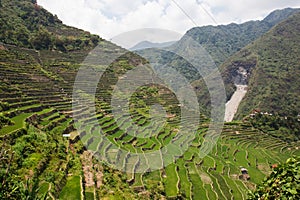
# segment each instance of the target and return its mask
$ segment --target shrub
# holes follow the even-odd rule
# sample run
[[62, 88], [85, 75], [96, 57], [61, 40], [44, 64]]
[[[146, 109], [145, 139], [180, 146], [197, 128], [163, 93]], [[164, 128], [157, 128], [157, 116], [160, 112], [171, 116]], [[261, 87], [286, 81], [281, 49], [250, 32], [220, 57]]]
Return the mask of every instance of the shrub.
[[300, 157], [289, 158], [284, 164], [278, 166], [278, 167], [274, 168], [270, 176], [264, 180], [262, 184], [258, 186], [254, 193], [250, 192], [248, 200], [265, 200], [270, 199], [274, 200], [295, 199], [300, 199]]
[[0, 129], [6, 125], [12, 125], [13, 123], [10, 119], [2, 115], [0, 115]]
[[0, 112], [3, 111], [5, 111], [9, 109], [9, 104], [6, 102], [0, 102]]
[[49, 49], [52, 43], [52, 41], [51, 34], [45, 29], [40, 29], [39, 31], [30, 38], [30, 42], [34, 48], [38, 50], [43, 49]]

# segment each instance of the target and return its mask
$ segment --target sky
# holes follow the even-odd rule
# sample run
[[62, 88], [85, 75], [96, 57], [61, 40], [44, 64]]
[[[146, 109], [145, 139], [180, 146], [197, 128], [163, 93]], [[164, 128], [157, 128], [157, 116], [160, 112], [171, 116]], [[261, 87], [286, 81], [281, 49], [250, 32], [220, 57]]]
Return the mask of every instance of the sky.
[[288, 7], [300, 7], [300, 0], [240, 0], [174, 0], [38, 0], [38, 4], [59, 17], [65, 24], [77, 27], [98, 35], [103, 38], [109, 40], [125, 32], [141, 29], [153, 28], [158, 29], [164, 29], [179, 33], [163, 39], [158, 39], [151, 42], [162, 42], [178, 40], [179, 35], [183, 34], [191, 28], [197, 26], [224, 24], [228, 24], [232, 22], [239, 23], [251, 20], [260, 20], [267, 16], [271, 11]]

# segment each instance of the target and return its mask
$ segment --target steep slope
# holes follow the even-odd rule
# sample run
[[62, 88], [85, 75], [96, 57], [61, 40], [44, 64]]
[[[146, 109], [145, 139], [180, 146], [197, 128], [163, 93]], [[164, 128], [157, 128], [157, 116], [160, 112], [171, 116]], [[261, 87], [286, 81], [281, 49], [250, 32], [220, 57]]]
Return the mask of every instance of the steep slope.
[[90, 33], [82, 30], [64, 25], [58, 18], [47, 11], [37, 4], [36, 0], [1, 0], [0, 13], [0, 41], [9, 44], [16, 45], [22, 47], [34, 48], [39, 50], [42, 49], [49, 49], [58, 50], [63, 52], [81, 49], [89, 49], [97, 44], [102, 40], [99, 36], [90, 34]]
[[[282, 10], [277, 10], [271, 13], [262, 21], [251, 21], [241, 24], [234, 24], [215, 26], [196, 27], [188, 31], [183, 37], [183, 38], [171, 46], [170, 49], [185, 48], [182, 45], [187, 38], [192, 38], [194, 41], [199, 43], [209, 54], [218, 67], [231, 56], [270, 30], [275, 25], [295, 13], [299, 12], [300, 9], [287, 8]], [[169, 51], [168, 48], [163, 48], [162, 52], [155, 49], [139, 50], [138, 54], [142, 56], [147, 55], [151, 55], [151, 59], [163, 66], [163, 65], [167, 65], [171, 66], [191, 82], [197, 94], [200, 104], [201, 110], [209, 116], [210, 104], [209, 92], [201, 76], [193, 66], [181, 57]], [[227, 101], [229, 101], [235, 90], [234, 84], [245, 84], [245, 78], [242, 76], [243, 72], [234, 70], [229, 73], [235, 74], [236, 79], [233, 81], [229, 80], [227, 76], [224, 76], [225, 87], [227, 94]], [[247, 62], [241, 63], [233, 63], [245, 68], [256, 66], [256, 59], [248, 59]], [[196, 55], [198, 52], [192, 52]]]
[[[86, 119], [89, 110], [78, 105], [72, 112], [72, 97], [74, 79], [82, 61], [95, 44], [77, 47], [74, 43], [69, 47], [64, 43], [65, 50], [58, 49], [56, 45], [43, 46], [48, 39], [32, 44], [30, 38], [34, 36], [39, 29], [33, 29], [29, 34], [28, 46], [18, 40], [11, 41], [10, 36], [5, 36], [0, 45], [0, 158], [0, 181], [0, 199], [36, 199], [48, 193], [47, 199], [209, 199], [246, 199], [248, 189], [252, 189], [270, 172], [268, 165], [282, 161], [293, 155], [299, 155], [299, 141], [287, 141], [269, 135], [252, 126], [249, 122], [237, 122], [225, 124], [221, 138], [208, 156], [202, 159], [199, 150], [207, 131], [209, 120], [201, 115], [201, 124], [191, 145], [186, 152], [170, 165], [161, 170], [150, 172], [151, 162], [142, 165], [131, 155], [120, 153], [121, 149], [144, 154], [160, 149], [174, 139], [184, 142], [181, 138], [176, 138], [178, 130], [176, 114], [169, 115], [171, 123], [160, 129], [158, 134], [153, 134], [147, 123], [149, 114], [145, 115], [139, 110], [145, 110], [145, 104], [156, 102], [171, 107], [165, 88], [161, 91], [154, 87], [141, 87], [131, 98], [131, 113], [126, 113], [118, 118], [112, 114], [110, 104], [102, 101], [109, 97], [112, 87], [126, 71], [145, 63], [144, 59], [132, 53], [128, 53], [114, 62], [104, 75], [100, 89], [96, 91], [98, 99], [96, 103], [96, 115]], [[51, 36], [67, 38], [71, 35], [74, 40], [82, 38], [83, 31], [57, 23], [53, 29], [53, 24], [42, 24], [42, 29], [47, 30]], [[28, 12], [37, 14], [39, 19], [43, 19], [47, 16], [54, 17], [50, 13], [37, 11], [34, 1], [14, 1], [15, 5], [1, 0], [12, 15], [26, 8]], [[112, 161], [127, 160], [126, 167], [135, 169], [127, 173], [116, 170], [96, 160], [84, 147], [83, 143], [88, 147], [102, 152], [104, 157]], [[97, 58], [105, 63], [108, 53], [122, 53], [121, 49], [115, 45], [104, 40], [98, 42], [99, 47]], [[82, 116], [83, 122], [88, 128], [86, 132], [82, 132], [80, 141], [75, 129], [72, 116]], [[12, 31], [16, 27], [27, 27], [29, 22], [16, 17], [13, 27], [0, 27], [1, 32]], [[134, 137], [135, 130], [130, 122], [132, 120], [143, 128], [144, 132], [152, 136], [148, 138]], [[120, 147], [116, 149], [113, 144], [105, 145], [104, 140], [92, 137], [100, 135], [99, 125], [109, 141]], [[244, 181], [239, 165], [247, 168], [252, 179]], [[143, 167], [146, 173], [133, 173], [138, 167]], [[159, 94], [164, 94], [164, 102], [158, 100]], [[124, 125], [126, 129], [121, 129], [117, 120]], [[7, 14], [3, 22], [10, 20]], [[191, 118], [181, 119], [190, 122]], [[37, 22], [30, 21], [34, 27]], [[178, 102], [173, 102], [178, 108]], [[80, 84], [87, 84], [84, 80]]]
[[224, 76], [225, 83], [233, 88], [233, 84], [239, 77], [238, 72], [242, 67], [246, 72], [246, 81], [249, 85], [247, 93], [238, 110], [237, 118], [241, 118], [246, 115], [252, 112], [254, 109], [272, 113], [276, 112], [282, 115], [286, 115], [297, 116], [300, 111], [299, 94], [300, 96], [300, 87], [298, 83], [300, 75], [300, 66], [299, 62], [300, 58], [300, 34], [300, 13], [296, 13], [296, 14], [274, 27], [274, 28], [257, 40], [243, 49], [227, 61], [221, 66]]
[[196, 41], [200, 43], [210, 54], [214, 60], [217, 65], [219, 65], [227, 59], [227, 58], [243, 48], [245, 46], [256, 39], [261, 36], [268, 31], [275, 25], [295, 13], [299, 11], [300, 9], [285, 8], [287, 9], [273, 11], [266, 18], [261, 21], [251, 21], [241, 24], [237, 24], [233, 23], [228, 25], [210, 26], [198, 27], [193, 28], [186, 33], [186, 36], [192, 37]]
[[[85, 160], [81, 160], [80, 155], [85, 150], [76, 132], [72, 116], [80, 114], [85, 110], [79, 106], [77, 112], [72, 112], [72, 96], [74, 81], [81, 63], [94, 47], [99, 44], [98, 59], [105, 63], [108, 59], [108, 53], [123, 53], [120, 47], [82, 30], [64, 25], [59, 19], [30, 0], [0, 0], [0, 116], [0, 144], [1, 164], [0, 177], [1, 181], [0, 194], [0, 199], [20, 199], [41, 197], [46, 193], [53, 199], [79, 199], [85, 196], [94, 196], [95, 185], [93, 182], [97, 178], [97, 182], [102, 182], [102, 170], [100, 166], [95, 166], [91, 163], [84, 165]], [[129, 53], [114, 63], [114, 69], [119, 71], [139, 65], [143, 59], [133, 54]], [[120, 196], [126, 196], [130, 199], [134, 199], [133, 191], [125, 183], [121, 186], [127, 190], [120, 191]], [[85, 187], [84, 176], [92, 174], [92, 183], [93, 187]], [[104, 118], [108, 114], [98, 110], [101, 116], [94, 117]], [[2, 161], [2, 155], [9, 158]], [[83, 171], [87, 168], [91, 168], [91, 171]], [[114, 71], [110, 69], [111, 74], [115, 75]], [[107, 75], [106, 80], [112, 78]], [[116, 177], [116, 181], [123, 182]], [[116, 81], [116, 75], [112, 77]], [[112, 174], [120, 174], [120, 171]], [[97, 183], [97, 187], [101, 186]]]
[[[222, 37], [217, 38], [222, 42], [214, 45], [209, 41], [203, 41], [203, 45], [206, 46], [206, 50], [211, 51], [210, 54], [215, 61], [219, 59], [220, 63], [225, 58], [224, 55], [228, 56], [235, 53], [239, 49], [240, 49], [239, 45], [246, 45], [257, 38], [270, 28], [274, 23], [281, 21], [286, 17], [291, 15], [294, 13], [299, 13], [299, 9], [287, 9], [274, 11], [262, 21], [252, 22], [248, 22], [238, 26], [235, 25], [236, 28], [241, 27], [246, 27], [250, 24], [256, 24], [256, 28], [249, 29], [249, 32], [245, 31], [240, 33], [240, 37], [244, 39], [240, 41], [234, 41], [231, 46], [235, 49], [230, 53], [226, 52], [223, 47], [229, 45], [228, 41], [238, 36], [232, 34], [233, 38], [228, 37], [230, 34], [218, 29], [221, 33], [225, 34]], [[221, 71], [223, 78], [227, 95], [227, 100], [228, 102], [236, 89], [235, 85], [241, 85], [248, 84], [248, 81], [250, 74], [251, 69], [256, 66], [258, 61], [256, 55], [251, 53], [248, 49], [242, 47], [238, 54], [241, 55], [233, 61], [231, 57], [227, 58], [226, 63], [219, 67]], [[204, 104], [208, 109], [210, 104], [209, 99], [209, 93], [203, 81], [200, 79], [192, 82], [198, 94], [199, 100], [202, 104]], [[243, 116], [252, 111], [248, 109], [248, 113], [244, 111]], [[217, 30], [217, 27], [210, 27], [211, 30]], [[253, 104], [252, 109], [256, 108]], [[278, 48], [274, 46], [269, 48]], [[210, 35], [214, 35], [212, 31]], [[246, 34], [251, 33], [251, 36]], [[234, 26], [234, 24], [227, 26]], [[287, 108], [284, 108], [286, 112]], [[276, 109], [277, 111], [280, 109]], [[285, 45], [289, 44], [282, 44]]]

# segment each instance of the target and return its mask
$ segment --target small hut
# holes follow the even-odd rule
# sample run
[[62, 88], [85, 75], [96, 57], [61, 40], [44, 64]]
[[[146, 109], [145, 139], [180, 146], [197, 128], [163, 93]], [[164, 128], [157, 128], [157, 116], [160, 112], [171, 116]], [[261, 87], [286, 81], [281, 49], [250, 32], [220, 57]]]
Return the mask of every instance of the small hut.
[[248, 174], [248, 170], [246, 168], [242, 167], [241, 168], [241, 173], [242, 173], [239, 177], [241, 180], [245, 180], [246, 181], [250, 179], [250, 175]]
[[270, 167], [273, 169], [278, 167], [278, 164], [274, 164]]

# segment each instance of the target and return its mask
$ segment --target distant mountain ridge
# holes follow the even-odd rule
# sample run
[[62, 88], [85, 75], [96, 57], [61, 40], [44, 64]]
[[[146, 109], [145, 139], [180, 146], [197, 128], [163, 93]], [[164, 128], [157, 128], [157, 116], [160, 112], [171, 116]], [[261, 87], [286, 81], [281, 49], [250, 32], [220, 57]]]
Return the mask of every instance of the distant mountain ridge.
[[280, 10], [276, 10], [272, 12], [266, 17], [262, 20], [265, 22], [267, 22], [271, 24], [275, 25], [292, 15], [300, 11], [300, 9], [298, 8], [287, 8]]
[[280, 22], [286, 19], [293, 14], [300, 11], [300, 9], [287, 8], [280, 10], [276, 10], [272, 12], [266, 17], [261, 21], [251, 21], [240, 24], [230, 23], [232, 24], [226, 25], [197, 27], [191, 29], [186, 33], [184, 37], [190, 37], [201, 44], [210, 54], [218, 66], [223, 62], [229, 57], [256, 39], [264, 34], [268, 31], [275, 25]]
[[[261, 37], [279, 23], [287, 19], [287, 18], [300, 11], [300, 9], [290, 8], [285, 8], [287, 9], [278, 10], [271, 12], [267, 17], [260, 21], [251, 21], [240, 24], [234, 24], [215, 26], [195, 27], [190, 30], [184, 35], [182, 39], [172, 45], [171, 48], [176, 48], [176, 45], [181, 48], [182, 44], [184, 44], [184, 40], [189, 37], [193, 39], [201, 45], [210, 55], [219, 68], [226, 60], [230, 60], [230, 57], [240, 51], [248, 45], [250, 45], [257, 39]], [[169, 65], [171, 66], [187, 78], [192, 84], [196, 91], [201, 106], [205, 110], [209, 110], [210, 104], [209, 92], [201, 76], [193, 66], [182, 58], [175, 55], [170, 52], [164, 51], [157, 52], [159, 51], [148, 49], [146, 50], [141, 50], [139, 55], [148, 54], [150, 52], [154, 60], [163, 65]], [[227, 100], [229, 100], [235, 90], [234, 84], [248, 84], [248, 80], [250, 80], [240, 76], [244, 73], [240, 73], [235, 69], [230, 71], [231, 68], [222, 67], [225, 86], [227, 94]], [[247, 70], [256, 66], [258, 60], [251, 59], [246, 62], [226, 62], [228, 67], [231, 65], [240, 66]], [[229, 76], [223, 73], [232, 74]], [[245, 56], [248, 54], [244, 51]], [[234, 80], [230, 78], [234, 76]]]
[[172, 41], [159, 43], [155, 43], [148, 41], [143, 41], [141, 42], [140, 42], [129, 49], [130, 50], [132, 51], [145, 49], [150, 48], [161, 48], [170, 46], [176, 42], [177, 41]]
[[[290, 8], [285, 8], [287, 9], [278, 10], [271, 12], [264, 20], [260, 21], [251, 21], [240, 24], [230, 23], [232, 24], [227, 25], [195, 27], [186, 32], [186, 34], [178, 41], [171, 45], [171, 48], [176, 48], [176, 46], [181, 46], [187, 38], [191, 38], [200, 44], [210, 55], [214, 61], [217, 66], [219, 66], [226, 60], [231, 56], [267, 32], [275, 25], [279, 22], [286, 19], [293, 14], [299, 12], [300, 9]], [[159, 54], [161, 55], [155, 54], [156, 59], [165, 64], [169, 63], [175, 68], [184, 74], [190, 80], [197, 80], [201, 78], [190, 65], [180, 58], [176, 58], [169, 52], [164, 51]], [[144, 52], [145, 48], [141, 49], [138, 49], [143, 56]], [[188, 73], [190, 69], [193, 73]], [[149, 47], [148, 51], [152, 51]], [[147, 44], [146, 42], [141, 42]]]

